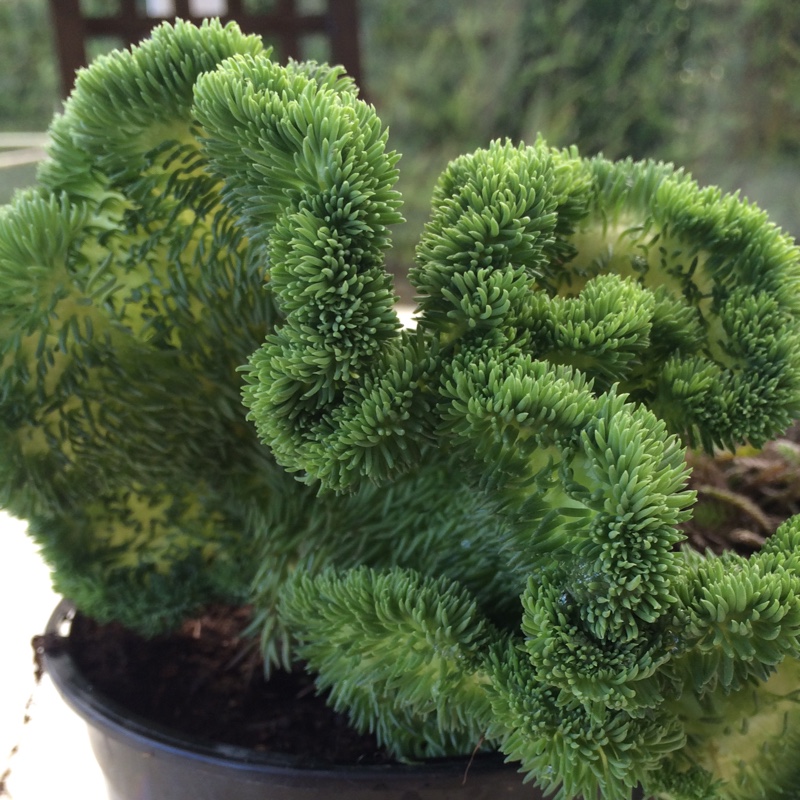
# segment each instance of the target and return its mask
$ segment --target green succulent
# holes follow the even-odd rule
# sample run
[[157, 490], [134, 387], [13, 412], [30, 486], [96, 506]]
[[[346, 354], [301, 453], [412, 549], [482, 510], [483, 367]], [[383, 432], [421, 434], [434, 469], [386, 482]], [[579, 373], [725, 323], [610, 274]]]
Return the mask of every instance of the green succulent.
[[439, 179], [410, 279], [419, 294], [415, 330], [402, 328], [386, 263], [391, 227], [401, 222], [397, 156], [375, 111], [339, 69], [311, 63], [276, 64], [256, 39], [213, 21], [199, 27], [162, 25], [140, 46], [102, 58], [79, 76], [74, 93], [51, 128], [52, 146], [37, 183], [0, 212], [0, 274], [9, 294], [0, 306], [1, 500], [11, 512], [28, 519], [62, 587], [85, 612], [150, 632], [168, 627], [198, 605], [218, 598], [253, 603], [268, 668], [302, 659], [336, 706], [403, 760], [499, 748], [533, 781], [559, 798], [626, 798], [637, 784], [663, 800], [794, 797], [800, 780], [789, 754], [800, 736], [797, 702], [800, 624], [799, 517], [785, 523], [756, 556], [702, 555], [681, 546], [693, 503], [684, 447], [761, 446], [800, 416], [800, 251], [760, 210], [737, 196], [702, 187], [672, 164], [582, 158], [577, 150], [496, 141], [451, 163]]

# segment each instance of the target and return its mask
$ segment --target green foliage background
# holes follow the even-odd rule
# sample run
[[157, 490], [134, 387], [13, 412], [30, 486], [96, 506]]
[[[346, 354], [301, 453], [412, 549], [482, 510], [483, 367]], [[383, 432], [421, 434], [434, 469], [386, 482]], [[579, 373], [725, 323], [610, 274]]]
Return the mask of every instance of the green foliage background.
[[[791, 232], [800, 232], [800, 6], [783, 0], [553, 0], [502, 0], [491, 4], [478, 0], [361, 0], [362, 50], [366, 94], [390, 129], [392, 146], [403, 154], [401, 185], [409, 224], [397, 231], [392, 268], [402, 274], [413, 258], [413, 248], [427, 214], [431, 187], [448, 160], [500, 136], [532, 143], [540, 131], [551, 145], [577, 144], [584, 155], [656, 157], [685, 165], [699, 181], [737, 190], [766, 208], [777, 222]], [[0, 130], [44, 130], [59, 101], [46, 0], [0, 0]], [[0, 193], [4, 183], [28, 177], [0, 172]], [[308, 56], [326, 57], [319, 41], [312, 43]], [[92, 0], [98, 9], [114, 0]]]

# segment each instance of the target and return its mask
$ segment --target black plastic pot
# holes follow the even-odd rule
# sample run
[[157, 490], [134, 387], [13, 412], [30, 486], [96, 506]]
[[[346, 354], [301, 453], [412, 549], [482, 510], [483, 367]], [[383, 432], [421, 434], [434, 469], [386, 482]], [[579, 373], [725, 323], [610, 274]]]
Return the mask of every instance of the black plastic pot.
[[[506, 797], [540, 800], [544, 796], [521, 778], [513, 766], [504, 764], [500, 756], [482, 756], [469, 761], [461, 759], [443, 760], [416, 766], [300, 767], [294, 757], [261, 753], [243, 748], [199, 741], [165, 729], [131, 713], [97, 693], [77, 669], [66, 648], [47, 646], [43, 659], [45, 669], [66, 702], [87, 723], [92, 747], [107, 781], [110, 800], [501, 800]], [[49, 638], [68, 635], [68, 627], [75, 608], [66, 600], [56, 608], [46, 628]]]

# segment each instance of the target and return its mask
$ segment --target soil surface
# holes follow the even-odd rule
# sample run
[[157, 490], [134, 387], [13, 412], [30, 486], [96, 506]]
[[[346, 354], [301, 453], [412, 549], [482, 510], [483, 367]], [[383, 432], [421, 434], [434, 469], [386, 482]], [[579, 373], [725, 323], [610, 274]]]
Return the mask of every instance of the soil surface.
[[692, 518], [684, 527], [690, 544], [700, 551], [711, 550], [718, 553], [731, 549], [746, 556], [757, 550], [782, 522], [800, 512], [800, 423], [789, 429], [785, 435], [760, 449], [743, 447], [734, 452], [720, 452], [713, 455], [689, 452], [688, 462], [692, 469], [690, 488], [698, 492]]
[[256, 643], [242, 634], [251, 619], [248, 608], [218, 607], [186, 622], [176, 634], [146, 640], [117, 624], [100, 624], [78, 614], [73, 621], [68, 646], [79, 668], [99, 692], [140, 715], [173, 729], [210, 741], [243, 746], [258, 750], [302, 755], [312, 762], [331, 764], [371, 764], [391, 762], [391, 757], [379, 748], [373, 736], [363, 736], [350, 729], [345, 716], [332, 711], [316, 693], [312, 679], [301, 668], [291, 673], [275, 672], [267, 682]]

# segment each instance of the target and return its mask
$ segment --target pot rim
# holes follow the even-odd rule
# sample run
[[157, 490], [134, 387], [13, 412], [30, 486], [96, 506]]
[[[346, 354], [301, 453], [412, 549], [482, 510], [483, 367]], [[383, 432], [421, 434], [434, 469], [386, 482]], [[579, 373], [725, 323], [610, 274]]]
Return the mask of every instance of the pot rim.
[[[451, 775], [488, 772], [513, 769], [499, 753], [483, 753], [473, 757], [443, 758], [408, 764], [330, 765], [295, 755], [256, 751], [245, 747], [214, 742], [170, 729], [131, 711], [97, 691], [79, 671], [66, 647], [50, 647], [42, 654], [42, 664], [62, 698], [87, 724], [118, 740], [133, 743], [144, 751], [156, 749], [162, 754], [179, 759], [190, 759], [209, 765], [286, 774], [301, 772], [309, 777], [362, 777], [367, 780], [414, 775]], [[65, 640], [69, 635], [65, 630], [77, 612], [75, 604], [66, 598], [59, 602], [48, 621], [45, 631], [47, 636]]]

